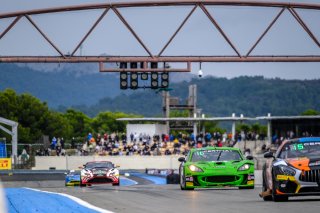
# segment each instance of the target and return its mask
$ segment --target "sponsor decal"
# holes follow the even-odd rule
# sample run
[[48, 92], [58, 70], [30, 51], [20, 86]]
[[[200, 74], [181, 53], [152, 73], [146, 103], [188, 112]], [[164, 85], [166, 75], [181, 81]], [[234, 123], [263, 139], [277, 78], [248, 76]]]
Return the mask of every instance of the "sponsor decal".
[[249, 174], [247, 179], [250, 180], [254, 180], [255, 178], [254, 174]]
[[92, 173], [95, 175], [102, 176], [106, 174], [106, 172], [102, 170], [97, 170]]
[[247, 181], [248, 186], [249, 185], [253, 185], [254, 184], [254, 180], [249, 180], [251, 181]]
[[193, 177], [192, 176], [190, 177], [186, 177], [186, 181], [194, 182], [193, 181]]
[[0, 158], [0, 170], [10, 170], [11, 168], [11, 158]]
[[186, 186], [194, 186], [193, 182], [186, 182]]
[[295, 177], [293, 176], [281, 175], [277, 175], [276, 179], [277, 177], [277, 180], [286, 180], [295, 181]]

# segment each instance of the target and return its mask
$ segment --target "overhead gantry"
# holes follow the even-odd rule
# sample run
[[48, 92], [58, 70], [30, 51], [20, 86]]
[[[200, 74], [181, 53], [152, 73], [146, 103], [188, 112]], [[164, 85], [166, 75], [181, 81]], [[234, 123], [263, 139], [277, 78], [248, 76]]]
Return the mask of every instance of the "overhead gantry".
[[[12, 19], [12, 22], [0, 34], [0, 42], [16, 25], [22, 19], [27, 20], [32, 26], [56, 52], [56, 56], [20, 56], [0, 55], [0, 62], [13, 63], [85, 63], [92, 62], [99, 63], [100, 72], [119, 72], [123, 71], [132, 72], [136, 71], [141, 72], [146, 72], [159, 71], [149, 66], [151, 62], [183, 62], [187, 64], [186, 68], [180, 69], [167, 68], [165, 72], [191, 72], [190, 63], [195, 62], [320, 62], [320, 55], [292, 55], [288, 54], [282, 55], [269, 55], [267, 54], [253, 55], [253, 52], [257, 46], [273, 27], [286, 10], [291, 14], [291, 18], [297, 22], [313, 42], [316, 48], [320, 48], [319, 40], [308, 26], [299, 13], [300, 10], [315, 11], [320, 11], [320, 4], [296, 3], [257, 1], [227, 0], [172, 0], [170, 1], [152, 1], [130, 2], [117, 2], [97, 4], [91, 4], [31, 10], [6, 13], [0, 14], [0, 21], [6, 19]], [[187, 5], [191, 8], [187, 15], [167, 41], [163, 46], [159, 52], [155, 53], [151, 51], [144, 40], [140, 37], [135, 29], [122, 14], [121, 9], [126, 8], [143, 8], [166, 7], [186, 7]], [[232, 39], [228, 35], [214, 15], [208, 8], [212, 6], [238, 7], [267, 8], [273, 8], [277, 11], [275, 16], [269, 24], [255, 41], [252, 41], [252, 45], [247, 52], [242, 53]], [[211, 23], [213, 28], [218, 31], [226, 43], [232, 50], [234, 54], [230, 55], [181, 55], [173, 56], [164, 54], [165, 51], [183, 28], [193, 14], [196, 9], [199, 9]], [[121, 22], [129, 31], [133, 37], [145, 51], [146, 56], [127, 56], [123, 55], [113, 56], [84, 56], [86, 55], [78, 56], [76, 53], [84, 42], [90, 37], [102, 20], [111, 10]], [[66, 12], [100, 10], [101, 14], [77, 43], [74, 47], [71, 53], [64, 53], [61, 49], [32, 18], [37, 15], [50, 14], [65, 14]], [[134, 70], [127, 68], [106, 68], [103, 63], [114, 63], [116, 62], [142, 62], [142, 66]]]

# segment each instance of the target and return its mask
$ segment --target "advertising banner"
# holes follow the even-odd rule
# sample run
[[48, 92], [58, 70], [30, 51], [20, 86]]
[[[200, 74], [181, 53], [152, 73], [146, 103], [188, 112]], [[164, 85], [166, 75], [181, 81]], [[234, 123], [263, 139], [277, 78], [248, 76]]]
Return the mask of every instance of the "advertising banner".
[[6, 144], [5, 143], [0, 141], [0, 158], [6, 158], [7, 156], [6, 148]]
[[11, 158], [0, 158], [0, 170], [11, 170]]

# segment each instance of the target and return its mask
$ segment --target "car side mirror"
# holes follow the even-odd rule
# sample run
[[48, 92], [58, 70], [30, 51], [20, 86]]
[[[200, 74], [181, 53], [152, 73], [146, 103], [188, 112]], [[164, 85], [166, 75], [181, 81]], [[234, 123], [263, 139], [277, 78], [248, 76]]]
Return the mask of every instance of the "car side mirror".
[[246, 159], [249, 160], [253, 160], [254, 159], [253, 156], [246, 156]]
[[267, 152], [264, 154], [264, 158], [274, 158], [274, 156], [272, 152]]
[[178, 160], [180, 162], [186, 162], [185, 157], [179, 157]]

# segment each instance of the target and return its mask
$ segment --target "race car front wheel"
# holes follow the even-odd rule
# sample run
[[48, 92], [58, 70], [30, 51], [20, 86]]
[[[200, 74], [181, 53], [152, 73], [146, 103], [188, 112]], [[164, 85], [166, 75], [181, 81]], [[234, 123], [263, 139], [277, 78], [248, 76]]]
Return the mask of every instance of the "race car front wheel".
[[240, 189], [254, 189], [254, 186], [239, 186], [241, 187], [237, 187]]
[[180, 186], [181, 190], [185, 190], [186, 188], [185, 184], [186, 186], [185, 179], [183, 170], [184, 169], [180, 167], [179, 173], [180, 179]]
[[288, 196], [286, 195], [280, 195], [276, 194], [277, 185], [278, 185], [277, 181], [275, 179], [275, 175], [273, 175], [273, 187], [272, 194], [272, 198], [274, 202], [279, 202], [288, 201]]
[[116, 183], [113, 183], [112, 186], [120, 186], [120, 182]]
[[82, 181], [82, 177], [80, 175], [80, 187], [86, 187], [86, 184], [83, 184]]
[[187, 188], [186, 185], [185, 177], [184, 172], [184, 168], [182, 168], [184, 167], [180, 168], [179, 172], [180, 180], [180, 186], [181, 190], [194, 190], [194, 188]]

